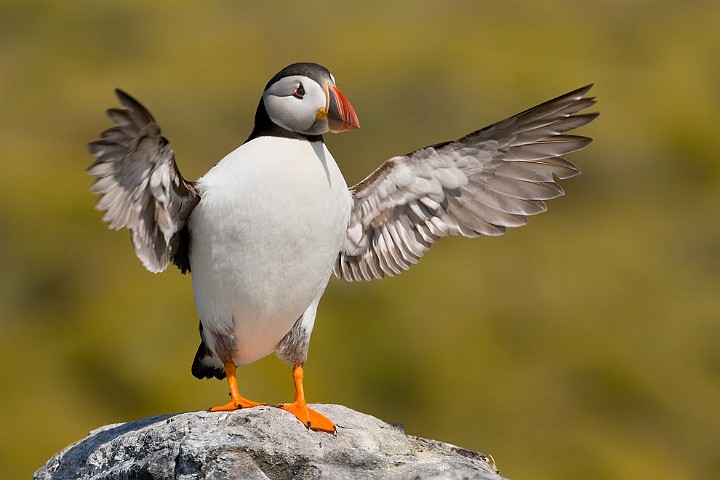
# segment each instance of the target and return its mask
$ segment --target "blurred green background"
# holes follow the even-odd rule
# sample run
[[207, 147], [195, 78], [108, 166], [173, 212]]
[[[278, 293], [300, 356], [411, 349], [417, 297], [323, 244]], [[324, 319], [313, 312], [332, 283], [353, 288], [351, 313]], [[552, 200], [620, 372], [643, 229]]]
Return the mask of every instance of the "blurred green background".
[[[315, 61], [328, 66], [359, 114], [362, 130], [326, 138], [349, 183], [356, 183], [388, 157], [462, 135], [592, 81], [601, 118], [580, 131], [597, 139], [588, 149], [568, 157], [584, 169], [581, 176], [562, 183], [568, 195], [551, 202], [549, 211], [501, 238], [443, 239], [415, 268], [399, 277], [363, 284], [332, 282], [321, 305], [306, 370], [309, 401], [343, 404], [405, 426], [408, 432], [492, 454], [503, 474], [512, 478], [561, 479], [711, 478], [720, 470], [720, 131], [720, 3], [636, 0], [570, 1], [256, 2], [133, 2], [2, 0], [0, 6], [0, 169], [3, 193], [0, 205], [0, 478], [27, 478], [53, 454], [101, 425], [164, 413], [203, 409], [226, 399], [226, 382], [195, 380], [188, 371], [198, 342], [190, 279], [173, 269], [162, 275], [148, 274], [135, 258], [126, 233], [108, 232], [89, 192], [87, 143], [110, 125], [102, 110], [117, 104], [111, 89], [124, 87], [152, 110], [174, 147], [184, 176], [194, 180], [247, 137], [262, 87], [277, 70], [294, 61]], [[241, 391], [255, 400], [278, 402], [292, 399], [290, 369], [272, 356], [239, 371]]]

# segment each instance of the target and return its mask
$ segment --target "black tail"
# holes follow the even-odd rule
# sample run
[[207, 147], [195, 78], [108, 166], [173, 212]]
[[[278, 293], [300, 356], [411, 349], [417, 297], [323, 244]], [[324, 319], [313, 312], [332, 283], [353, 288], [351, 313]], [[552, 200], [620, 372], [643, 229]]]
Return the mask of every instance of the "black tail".
[[218, 358], [214, 356], [207, 346], [202, 338], [202, 323], [200, 323], [200, 329], [201, 341], [194, 359], [191, 370], [193, 375], [194, 376], [199, 379], [210, 378], [224, 379], [226, 376], [223, 364]]

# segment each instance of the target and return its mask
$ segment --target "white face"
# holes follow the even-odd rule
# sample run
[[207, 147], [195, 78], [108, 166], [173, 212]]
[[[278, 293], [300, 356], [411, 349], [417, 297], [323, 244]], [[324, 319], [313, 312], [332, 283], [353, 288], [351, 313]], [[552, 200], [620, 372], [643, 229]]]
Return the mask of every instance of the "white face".
[[282, 78], [267, 88], [263, 94], [263, 100], [265, 108], [270, 119], [279, 126], [297, 133], [308, 135], [320, 135], [329, 132], [327, 119], [324, 113], [327, 107], [327, 96], [324, 88], [315, 81], [305, 76], [297, 75]]

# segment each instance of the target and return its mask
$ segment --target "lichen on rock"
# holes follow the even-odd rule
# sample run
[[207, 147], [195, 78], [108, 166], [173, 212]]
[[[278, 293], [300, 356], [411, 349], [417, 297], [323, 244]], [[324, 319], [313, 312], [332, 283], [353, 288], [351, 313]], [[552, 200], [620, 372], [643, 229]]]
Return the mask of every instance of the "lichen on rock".
[[406, 435], [402, 428], [339, 405], [313, 405], [318, 411], [333, 419], [338, 431], [332, 434], [311, 431], [285, 412], [273, 407], [259, 407], [227, 413], [193, 412], [163, 415], [102, 427], [93, 431], [84, 439], [66, 448], [54, 456], [34, 474], [34, 480], [73, 480], [248, 479], [373, 479], [382, 478], [503, 480], [485, 455], [442, 442]]

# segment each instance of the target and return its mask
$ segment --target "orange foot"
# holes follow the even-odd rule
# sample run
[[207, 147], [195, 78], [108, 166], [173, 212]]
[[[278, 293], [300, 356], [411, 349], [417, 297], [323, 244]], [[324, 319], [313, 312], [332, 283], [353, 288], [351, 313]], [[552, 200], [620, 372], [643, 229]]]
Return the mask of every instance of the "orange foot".
[[240, 395], [237, 385], [236, 371], [236, 367], [232, 361], [224, 363], [226, 375], [230, 389], [231, 401], [225, 405], [213, 407], [209, 411], [213, 412], [222, 411], [232, 411], [243, 408], [249, 408], [262, 405], [264, 404], [256, 402], [246, 399]]
[[299, 402], [297, 401], [291, 404], [277, 405], [275, 406], [293, 414], [300, 421], [309, 428], [315, 431], [322, 431], [332, 433], [336, 431], [335, 425], [328, 418], [316, 411], [309, 408], [305, 402]]
[[216, 406], [209, 409], [210, 412], [227, 411], [233, 411], [239, 409], [265, 405], [265, 404], [256, 402], [246, 399], [243, 396], [238, 398], [234, 398], [226, 404], [221, 406]]
[[326, 417], [319, 413], [309, 408], [305, 400], [303, 385], [304, 372], [301, 365], [295, 365], [293, 368], [293, 373], [295, 392], [295, 400], [292, 404], [279, 404], [275, 406], [291, 413], [310, 429], [317, 431], [323, 431], [333, 433], [336, 431], [335, 425]]

